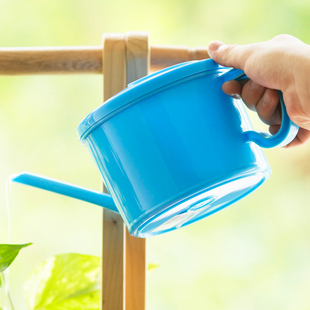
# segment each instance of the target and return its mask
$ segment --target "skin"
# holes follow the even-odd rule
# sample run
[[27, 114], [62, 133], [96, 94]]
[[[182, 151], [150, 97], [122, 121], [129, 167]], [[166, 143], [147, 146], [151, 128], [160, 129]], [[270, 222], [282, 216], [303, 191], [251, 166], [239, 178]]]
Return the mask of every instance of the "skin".
[[306, 142], [310, 139], [310, 46], [290, 35], [279, 35], [268, 41], [245, 45], [226, 45], [219, 41], [214, 41], [209, 44], [208, 51], [211, 58], [218, 63], [227, 67], [232, 67], [243, 70], [250, 80], [244, 82], [232, 81], [224, 83], [222, 88], [225, 93], [236, 98], [241, 97], [249, 109], [256, 111], [263, 122], [269, 125], [269, 130], [271, 134], [275, 134], [279, 130], [281, 123], [281, 112], [278, 95], [276, 90], [281, 90], [282, 92], [288, 115], [292, 121], [300, 127], [299, 131], [295, 139], [286, 147], [290, 147], [300, 145]]

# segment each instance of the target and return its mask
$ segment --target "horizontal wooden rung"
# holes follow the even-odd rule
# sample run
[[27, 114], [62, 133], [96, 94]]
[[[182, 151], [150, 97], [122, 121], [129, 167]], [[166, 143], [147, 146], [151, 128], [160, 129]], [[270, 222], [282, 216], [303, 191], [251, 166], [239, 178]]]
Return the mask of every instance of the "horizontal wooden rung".
[[[0, 48], [0, 75], [20, 75], [43, 74], [102, 74], [104, 65], [102, 60], [103, 50], [102, 46], [87, 46], [83, 47], [44, 47], [10, 48]], [[210, 58], [206, 48], [190, 48], [182, 46], [153, 46], [150, 48], [151, 56], [151, 71], [155, 71], [182, 62], [192, 60]]]

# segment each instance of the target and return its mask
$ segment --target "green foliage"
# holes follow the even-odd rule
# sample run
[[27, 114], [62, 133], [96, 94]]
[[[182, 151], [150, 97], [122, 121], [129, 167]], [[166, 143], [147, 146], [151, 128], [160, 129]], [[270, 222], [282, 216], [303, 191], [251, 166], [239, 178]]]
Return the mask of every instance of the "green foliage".
[[[79, 309], [94, 310], [99, 309], [100, 275], [100, 258], [95, 256], [76, 254], [60, 254], [47, 259], [33, 270], [24, 285], [24, 293], [29, 310], [68, 310], [72, 309], [79, 310]], [[160, 266], [154, 263], [148, 265], [148, 270], [150, 271], [158, 268]]]
[[32, 244], [33, 243], [28, 243], [26, 244], [19, 244], [21, 245], [15, 244], [0, 244], [0, 272], [2, 272], [9, 267], [16, 257], [21, 249], [28, 246]]
[[148, 266], [148, 271], [152, 271], [158, 268], [159, 266], [159, 265], [154, 263], [150, 263]]
[[69, 310], [73, 309], [78, 310], [94, 310], [99, 309], [100, 271], [100, 258], [95, 256], [76, 254], [62, 254], [49, 258], [33, 270], [28, 279], [24, 285], [24, 293], [29, 310]]

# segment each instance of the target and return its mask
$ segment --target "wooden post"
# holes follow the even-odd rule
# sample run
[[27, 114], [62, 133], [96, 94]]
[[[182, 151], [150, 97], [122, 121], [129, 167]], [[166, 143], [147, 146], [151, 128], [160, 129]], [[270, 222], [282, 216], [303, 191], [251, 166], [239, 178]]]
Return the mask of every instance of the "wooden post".
[[[125, 283], [126, 287], [126, 306], [125, 310], [145, 310], [146, 304], [146, 273], [147, 269], [146, 258], [146, 239], [137, 238], [130, 235], [126, 228], [126, 279]], [[139, 33], [128, 32], [126, 38], [127, 77], [127, 84], [132, 82], [148, 74], [149, 70], [150, 56], [149, 49], [148, 34], [143, 32]]]
[[[106, 209], [103, 210], [103, 243], [102, 266], [102, 292], [101, 296], [102, 310], [125, 310], [125, 226], [120, 215]], [[105, 64], [103, 73], [104, 75], [104, 101], [105, 101], [126, 87], [126, 39], [124, 34], [105, 34], [103, 40], [103, 60]], [[103, 191], [106, 191], [105, 186]]]
[[[128, 232], [120, 216], [108, 210], [104, 210], [103, 217], [103, 245], [102, 268], [102, 310], [145, 310], [146, 298], [146, 243], [145, 239], [132, 237]], [[120, 91], [129, 83], [148, 74], [150, 58], [149, 51], [148, 35], [145, 33], [135, 33], [129, 32], [126, 36], [122, 34], [108, 34], [104, 36], [104, 47], [103, 51], [104, 71], [104, 100], [106, 100]]]

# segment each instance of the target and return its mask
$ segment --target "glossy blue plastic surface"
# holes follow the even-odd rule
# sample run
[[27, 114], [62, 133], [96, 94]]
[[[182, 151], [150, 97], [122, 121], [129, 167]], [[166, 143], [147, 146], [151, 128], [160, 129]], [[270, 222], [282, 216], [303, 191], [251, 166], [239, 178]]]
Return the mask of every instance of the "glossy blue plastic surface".
[[87, 116], [79, 125], [77, 131], [82, 142], [89, 150], [112, 196], [113, 200], [107, 195], [77, 187], [73, 185], [27, 173], [15, 177], [13, 181], [27, 184], [101, 205], [121, 214], [131, 234], [138, 237], [146, 237], [162, 233], [188, 225], [228, 206], [244, 197], [259, 187], [271, 175], [271, 169], [259, 145], [265, 147], [281, 146], [290, 142], [297, 135], [298, 127], [289, 120], [281, 96], [282, 114], [282, 125], [280, 131], [274, 136], [254, 131], [242, 101], [234, 99], [224, 94], [221, 88], [223, 83], [231, 79], [244, 78], [244, 73], [239, 70], [221, 67], [210, 59], [184, 63], [166, 69], [136, 81]]
[[77, 186], [76, 185], [57, 180], [36, 174], [28, 172], [23, 172], [23, 173], [12, 176], [11, 180], [14, 182], [23, 184], [38, 188], [49, 191], [81, 200], [104, 207], [118, 213], [118, 211], [110, 195]]
[[[254, 132], [242, 101], [233, 99], [222, 92], [221, 87], [225, 81], [244, 75], [242, 71], [222, 67], [210, 60], [190, 62], [161, 71], [133, 83], [125, 90], [113, 97], [84, 119], [78, 127], [78, 133], [82, 141], [89, 150], [100, 171], [107, 186], [131, 234], [142, 237], [147, 237], [184, 226], [203, 218], [239, 200], [257, 188], [270, 176], [271, 170], [261, 149], [249, 140], [245, 132]], [[269, 140], [256, 133], [261, 139]], [[288, 133], [291, 128], [284, 128]], [[277, 140], [274, 147], [280, 144]]]
[[[190, 61], [172, 66], [142, 78], [128, 85], [128, 87], [108, 100], [102, 105], [87, 116], [79, 125], [77, 129], [78, 136], [82, 139], [85, 136], [98, 125], [116, 113], [119, 113], [122, 109], [127, 108], [145, 95], [148, 96], [153, 92], [155, 92], [162, 88], [171, 87], [173, 83], [177, 83], [192, 76], [200, 73], [205, 74], [214, 71], [220, 72], [221, 66], [209, 59], [206, 61]], [[224, 68], [221, 72], [226, 72], [228, 68]]]

